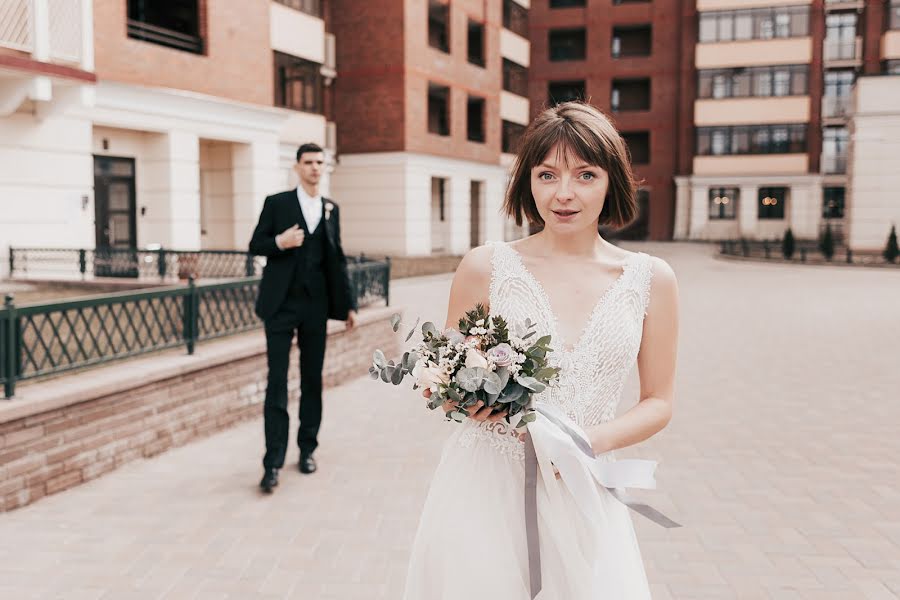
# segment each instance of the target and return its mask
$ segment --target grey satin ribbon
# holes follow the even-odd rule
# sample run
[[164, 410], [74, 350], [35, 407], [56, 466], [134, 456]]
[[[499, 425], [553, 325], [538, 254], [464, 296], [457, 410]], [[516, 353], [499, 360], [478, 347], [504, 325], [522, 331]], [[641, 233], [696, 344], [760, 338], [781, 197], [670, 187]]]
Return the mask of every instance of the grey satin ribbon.
[[[536, 597], [542, 587], [541, 562], [537, 513], [537, 488], [538, 462], [532, 438], [530, 434], [525, 437], [525, 512], [531, 594], [532, 600]], [[603, 486], [614, 498], [639, 514], [666, 528], [676, 528], [682, 526], [646, 504], [635, 500], [620, 490]], [[537, 406], [536, 410], [570, 437], [581, 451], [591, 459], [596, 458], [589, 443], [567, 423]]]

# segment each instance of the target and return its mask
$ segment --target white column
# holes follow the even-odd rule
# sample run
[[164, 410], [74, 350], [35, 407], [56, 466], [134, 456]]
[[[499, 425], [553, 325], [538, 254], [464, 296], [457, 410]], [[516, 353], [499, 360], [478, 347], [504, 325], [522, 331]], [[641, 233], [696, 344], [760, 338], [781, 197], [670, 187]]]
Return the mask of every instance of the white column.
[[95, 59], [93, 37], [93, 0], [81, 0], [81, 41], [82, 45], [81, 58], [81, 67], [84, 71], [93, 72], [95, 67]]
[[822, 199], [822, 186], [805, 183], [792, 186], [788, 200], [788, 207], [790, 215], [790, 225], [795, 236], [802, 239], [814, 239], [818, 237], [818, 226], [821, 213]]
[[[201, 248], [200, 220], [199, 138], [196, 134], [178, 131], [152, 135], [146, 146], [147, 151], [142, 170], [137, 176], [142, 193], [138, 198], [138, 246], [159, 243], [165, 248], [191, 250]], [[142, 215], [142, 207], [147, 211]]]
[[705, 185], [695, 185], [690, 188], [690, 210], [688, 235], [689, 239], [706, 239], [709, 237], [707, 232], [708, 216], [708, 203], [709, 187]]
[[675, 240], [689, 239], [689, 234], [691, 219], [691, 185], [689, 177], [675, 177], [676, 189], [676, 196], [675, 219], [673, 236]]
[[32, 15], [31, 13], [32, 25], [31, 33], [32, 41], [32, 51], [31, 58], [37, 61], [47, 62], [49, 58], [50, 45], [49, 34], [49, 15], [48, 0], [32, 0]]
[[244, 249], [248, 244], [266, 197], [278, 191], [283, 191], [284, 185], [279, 185], [279, 143], [276, 137], [246, 144], [234, 144], [232, 160], [233, 178], [233, 190], [234, 240], [238, 249]]
[[758, 197], [757, 199], [758, 188], [756, 184], [740, 186], [739, 211], [739, 229], [741, 237], [753, 238], [757, 237], [758, 231]]
[[483, 236], [485, 241], [504, 241], [507, 218], [502, 212], [505, 189], [505, 172], [504, 174], [489, 178], [485, 182], [483, 194], [483, 217], [484, 227]]
[[450, 254], [457, 255], [465, 254], [470, 247], [470, 233], [471, 229], [470, 216], [470, 191], [471, 181], [468, 177], [456, 176], [449, 179], [448, 183], [449, 187], [445, 207], [449, 221], [449, 246], [446, 251]]

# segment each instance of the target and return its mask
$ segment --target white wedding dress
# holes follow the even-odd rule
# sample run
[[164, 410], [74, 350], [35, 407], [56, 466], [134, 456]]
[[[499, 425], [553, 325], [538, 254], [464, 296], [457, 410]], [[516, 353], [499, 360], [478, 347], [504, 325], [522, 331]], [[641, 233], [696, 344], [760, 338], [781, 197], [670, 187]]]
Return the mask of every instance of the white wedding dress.
[[[447, 442], [430, 487], [411, 554], [404, 600], [526, 600], [531, 599], [524, 505], [524, 445], [513, 433], [511, 424], [464, 421]], [[548, 297], [538, 280], [527, 270], [518, 252], [506, 243], [493, 243], [490, 311], [514, 322], [531, 318], [540, 335], [551, 334], [552, 362], [562, 368], [559, 385], [536, 396], [534, 400], [555, 406], [582, 428], [614, 418], [625, 379], [635, 364], [642, 336], [642, 326], [649, 300], [652, 258], [644, 253], [631, 254], [618, 278], [598, 300], [579, 338], [570, 345], [561, 339]], [[562, 480], [553, 480], [554, 491], [539, 476], [537, 495], [542, 584], [537, 600], [637, 600], [651, 597], [628, 508], [602, 488], [587, 519]]]

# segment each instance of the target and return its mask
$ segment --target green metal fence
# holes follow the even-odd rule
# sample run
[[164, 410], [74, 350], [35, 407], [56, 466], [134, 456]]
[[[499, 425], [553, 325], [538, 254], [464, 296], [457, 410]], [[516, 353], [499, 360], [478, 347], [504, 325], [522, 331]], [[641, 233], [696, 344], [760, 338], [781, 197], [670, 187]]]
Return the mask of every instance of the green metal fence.
[[[243, 277], [223, 282], [197, 285], [191, 276], [187, 285], [162, 287], [147, 291], [114, 293], [56, 302], [16, 306], [10, 294], [0, 310], [0, 382], [8, 399], [14, 395], [16, 382], [91, 366], [142, 354], [182, 346], [192, 353], [197, 342], [251, 330], [262, 325], [253, 310], [258, 292], [260, 277]], [[361, 256], [350, 259], [349, 271], [352, 287], [361, 308], [382, 301], [389, 303], [390, 260], [376, 261]]]

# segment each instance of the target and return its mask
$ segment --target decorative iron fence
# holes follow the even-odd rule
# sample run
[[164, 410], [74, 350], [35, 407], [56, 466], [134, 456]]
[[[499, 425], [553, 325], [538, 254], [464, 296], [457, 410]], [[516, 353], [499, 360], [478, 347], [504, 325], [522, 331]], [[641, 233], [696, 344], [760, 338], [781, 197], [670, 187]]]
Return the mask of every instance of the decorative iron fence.
[[90, 249], [42, 248], [17, 248], [11, 247], [9, 251], [9, 271], [11, 276], [36, 275], [40, 276], [55, 275], [65, 276], [78, 275], [83, 279], [89, 276], [100, 277], [120, 277], [146, 279], [188, 278], [192, 276], [196, 279], [250, 277], [261, 274], [264, 260], [243, 251], [217, 250], [189, 251], [161, 249], [147, 250], [103, 248]]
[[781, 240], [721, 240], [720, 245], [720, 254], [728, 256], [735, 256], [758, 259], [789, 260], [793, 262], [838, 263], [862, 265], [880, 265], [900, 267], [900, 262], [891, 263], [884, 259], [880, 252], [855, 252], [845, 246], [836, 245], [832, 259], [828, 262], [824, 257], [817, 241], [803, 240], [797, 240], [794, 245], [794, 251], [790, 258], [784, 257]]
[[[148, 291], [115, 293], [57, 302], [16, 306], [10, 294], [0, 310], [0, 382], [7, 398], [14, 396], [15, 382], [101, 364], [120, 359], [185, 345], [189, 354], [194, 352], [195, 343], [262, 327], [254, 312], [260, 278], [254, 276], [207, 284], [196, 284], [192, 275], [187, 285], [163, 287]], [[348, 258], [351, 283], [360, 308], [382, 301], [389, 303], [390, 260], [378, 261], [361, 256]]]

